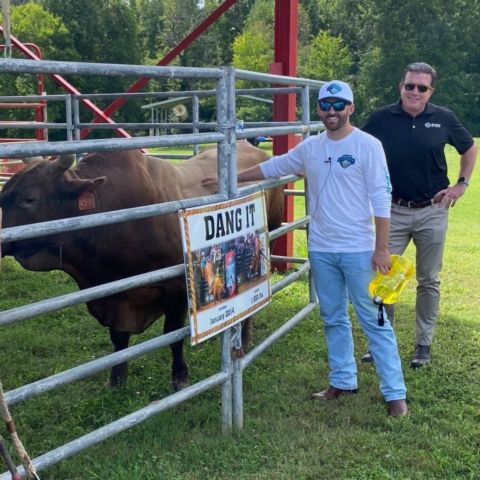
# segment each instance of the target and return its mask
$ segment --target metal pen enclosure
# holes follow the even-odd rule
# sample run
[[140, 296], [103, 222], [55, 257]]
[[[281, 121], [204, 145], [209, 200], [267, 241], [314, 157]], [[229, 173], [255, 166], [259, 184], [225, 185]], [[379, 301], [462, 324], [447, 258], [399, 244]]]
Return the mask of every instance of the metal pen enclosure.
[[[190, 125], [194, 132], [176, 135], [80, 140], [74, 132], [87, 125], [80, 123], [72, 104], [79, 99], [65, 99], [67, 113], [72, 114], [64, 126], [68, 133], [68, 141], [0, 144], [0, 158], [9, 158], [71, 153], [82, 154], [87, 152], [208, 143], [217, 143], [219, 163], [219, 194], [136, 208], [64, 219], [5, 229], [2, 233], [2, 243], [88, 228], [174, 212], [181, 209], [229, 199], [259, 190], [260, 184], [238, 189], [236, 177], [236, 140], [262, 134], [275, 135], [298, 133], [306, 136], [323, 128], [321, 123], [310, 123], [310, 87], [318, 89], [323, 82], [238, 70], [230, 67], [218, 68], [156, 67], [127, 65], [0, 59], [0, 72], [126, 76], [148, 76], [156, 78], [186, 78], [209, 79], [216, 82], [216, 88], [207, 94], [216, 96], [217, 123], [209, 126], [212, 131], [199, 133], [198, 125]], [[234, 428], [241, 429], [243, 424], [242, 372], [259, 355], [296, 325], [316, 307], [316, 298], [310, 281], [310, 299], [307, 305], [276, 331], [240, 359], [231, 359], [232, 346], [240, 341], [239, 326], [232, 327], [222, 334], [221, 370], [213, 375], [113, 422], [33, 459], [32, 464], [39, 471], [133, 426], [160, 412], [218, 385], [222, 385], [222, 431], [227, 432]], [[288, 86], [263, 90], [267, 93], [301, 92], [302, 120], [294, 124], [270, 125], [261, 124], [238, 131], [235, 107], [235, 83], [237, 79], [258, 81]], [[9, 406], [17, 403], [170, 344], [189, 335], [189, 326], [84, 364], [7, 392], [5, 396]], [[138, 275], [102, 285], [0, 312], [0, 327], [125, 290], [184, 274], [184, 264]], [[287, 259], [302, 265], [273, 286], [274, 294], [310, 271], [307, 259]], [[269, 238], [273, 239], [297, 228], [308, 227], [308, 215], [269, 234]], [[294, 181], [299, 178], [291, 175], [278, 180], [269, 180], [261, 183], [261, 188], [269, 188]], [[160, 96], [185, 95], [185, 92], [163, 92]], [[0, 474], [0, 480], [9, 479], [9, 473]], [[19, 472], [25, 476], [24, 467], [19, 467]], [[194, 95], [205, 95], [202, 91]]]

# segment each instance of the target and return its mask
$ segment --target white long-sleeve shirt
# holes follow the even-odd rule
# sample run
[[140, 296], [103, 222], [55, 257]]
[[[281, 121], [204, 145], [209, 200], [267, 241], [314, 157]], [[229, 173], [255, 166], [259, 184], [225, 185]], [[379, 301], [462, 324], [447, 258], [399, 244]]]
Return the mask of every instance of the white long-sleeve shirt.
[[304, 174], [308, 181], [308, 204], [310, 217], [309, 251], [345, 253], [373, 250], [375, 241], [372, 216], [390, 218], [391, 186], [385, 156], [381, 142], [372, 136], [354, 127], [352, 132], [341, 140], [332, 140], [324, 133], [309, 137], [285, 154], [273, 157], [260, 165], [265, 178], [278, 177], [288, 174]]

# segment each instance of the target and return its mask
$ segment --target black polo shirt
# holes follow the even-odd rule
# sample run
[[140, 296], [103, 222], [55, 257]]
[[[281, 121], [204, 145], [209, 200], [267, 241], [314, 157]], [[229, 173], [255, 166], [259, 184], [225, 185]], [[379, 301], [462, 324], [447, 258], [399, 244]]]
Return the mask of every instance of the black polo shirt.
[[376, 137], [382, 142], [385, 152], [391, 178], [392, 188], [392, 197], [418, 202], [431, 199], [437, 192], [445, 188], [450, 184], [447, 174], [447, 165], [444, 150], [446, 143], [454, 146], [460, 155], [466, 152], [474, 143], [472, 136], [449, 109], [428, 103], [424, 111], [415, 118], [401, 109], [401, 102], [383, 107], [373, 112], [362, 129]]

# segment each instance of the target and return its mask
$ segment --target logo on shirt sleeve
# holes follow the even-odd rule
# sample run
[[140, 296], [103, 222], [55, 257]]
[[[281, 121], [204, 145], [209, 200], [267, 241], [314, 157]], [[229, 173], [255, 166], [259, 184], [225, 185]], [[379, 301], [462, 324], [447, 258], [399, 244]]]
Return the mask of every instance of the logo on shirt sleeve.
[[356, 161], [354, 157], [350, 155], [343, 155], [337, 159], [337, 161], [341, 166], [341, 167], [345, 169], [349, 167], [354, 164], [355, 164], [355, 160]]

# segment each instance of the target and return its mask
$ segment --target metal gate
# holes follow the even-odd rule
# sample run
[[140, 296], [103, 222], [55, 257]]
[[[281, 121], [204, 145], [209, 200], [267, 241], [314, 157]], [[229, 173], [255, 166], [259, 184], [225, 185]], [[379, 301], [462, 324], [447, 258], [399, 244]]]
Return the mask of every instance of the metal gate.
[[[46, 222], [2, 230], [2, 243], [110, 224], [174, 212], [180, 209], [221, 201], [257, 191], [258, 185], [237, 189], [236, 170], [236, 140], [267, 134], [272, 136], [296, 133], [306, 136], [323, 128], [322, 123], [311, 123], [309, 111], [310, 87], [317, 90], [323, 82], [237, 70], [230, 67], [218, 68], [151, 67], [145, 66], [0, 59], [0, 73], [31, 73], [124, 76], [147, 76], [157, 78], [211, 79], [216, 87], [207, 94], [216, 96], [217, 123], [209, 126], [211, 131], [202, 133], [195, 132], [178, 135], [150, 136], [93, 140], [79, 140], [74, 132], [85, 126], [79, 122], [74, 109], [72, 117], [65, 125], [69, 132], [67, 141], [0, 144], [0, 158], [9, 158], [71, 153], [82, 154], [87, 152], [209, 143], [217, 143], [220, 162], [219, 173], [219, 193], [214, 195], [136, 208], [133, 213], [131, 209]], [[232, 343], [240, 338], [237, 325], [222, 333], [221, 370], [215, 374], [126, 416], [33, 459], [32, 464], [39, 471], [106, 439], [215, 386], [222, 385], [222, 428], [224, 432], [243, 427], [242, 371], [257, 357], [310, 313], [316, 306], [315, 295], [310, 285], [310, 300], [307, 305], [241, 359], [231, 359]], [[235, 90], [236, 79], [270, 83], [278, 86], [254, 90], [258, 93], [300, 93], [302, 114], [301, 121], [290, 124], [264, 124], [246, 123], [239, 130], [235, 112], [235, 95], [247, 90]], [[189, 334], [189, 326], [175, 331], [7, 392], [5, 396], [8, 404], [12, 405], [48, 391], [59, 386], [75, 381], [183, 339]], [[0, 326], [8, 325], [43, 314], [140, 286], [184, 274], [184, 265], [180, 264], [46, 300], [0, 312]], [[271, 259], [300, 263], [300, 267], [274, 285], [272, 290], [274, 294], [310, 271], [307, 259], [289, 259], [283, 257]], [[294, 229], [308, 225], [308, 216], [271, 232], [269, 238], [274, 239]], [[290, 176], [262, 182], [262, 188], [269, 188], [294, 181], [299, 177]], [[165, 97], [195, 95], [199, 92], [165, 92], [157, 94]], [[0, 480], [8, 479], [11, 475], [6, 472], [0, 475]], [[77, 99], [69, 99], [65, 105], [74, 104]], [[18, 471], [24, 476], [25, 472], [21, 466]]]

